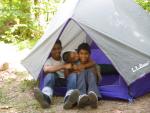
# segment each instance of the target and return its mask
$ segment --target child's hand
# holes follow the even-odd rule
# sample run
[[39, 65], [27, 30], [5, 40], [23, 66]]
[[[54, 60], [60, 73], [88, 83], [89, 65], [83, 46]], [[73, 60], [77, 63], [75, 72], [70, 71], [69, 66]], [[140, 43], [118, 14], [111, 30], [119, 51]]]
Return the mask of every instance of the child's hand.
[[78, 66], [74, 64], [72, 68], [73, 68], [73, 72], [78, 73], [79, 71]]
[[70, 63], [66, 64], [64, 64], [64, 68], [67, 69], [72, 69], [72, 64]]
[[84, 65], [80, 64], [79, 66], [78, 64], [78, 69], [80, 72], [84, 70], [85, 69]]
[[82, 72], [80, 71], [84, 70], [84, 66], [82, 65], [73, 65], [73, 68], [74, 72]]
[[44, 66], [44, 71], [48, 71], [49, 70], [49, 66], [47, 65]]
[[78, 66], [74, 64], [72, 67], [74, 71], [79, 71], [79, 70]]

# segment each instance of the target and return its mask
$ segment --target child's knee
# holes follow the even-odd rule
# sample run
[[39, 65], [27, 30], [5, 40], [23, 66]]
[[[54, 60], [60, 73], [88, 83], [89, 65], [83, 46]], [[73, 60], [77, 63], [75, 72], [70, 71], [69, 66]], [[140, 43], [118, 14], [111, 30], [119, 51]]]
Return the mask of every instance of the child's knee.
[[55, 75], [52, 73], [50, 73], [46, 75], [45, 78], [47, 80], [52, 81], [50, 80], [55, 80]]
[[71, 80], [76, 81], [77, 79], [77, 75], [75, 74], [71, 74], [69, 78]]

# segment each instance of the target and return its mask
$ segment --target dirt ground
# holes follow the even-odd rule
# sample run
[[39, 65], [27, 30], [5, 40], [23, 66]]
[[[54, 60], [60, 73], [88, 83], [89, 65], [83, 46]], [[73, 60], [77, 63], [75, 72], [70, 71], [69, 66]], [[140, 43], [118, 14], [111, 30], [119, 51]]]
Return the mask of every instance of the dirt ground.
[[[30, 78], [32, 78], [28, 73], [26, 70], [23, 70], [19, 67], [18, 69], [19, 61], [20, 60], [13, 60], [14, 58], [16, 59], [20, 59], [22, 58], [18, 57], [17, 58], [18, 54], [12, 53], [9, 52], [9, 57], [7, 60], [6, 57], [7, 55], [2, 57], [2, 55], [4, 55], [6, 51], [10, 51], [10, 49], [8, 46], [8, 50], [3, 50], [7, 48], [5, 47], [0, 46], [1, 53], [0, 58], [4, 58], [0, 60], [1, 62], [8, 61], [8, 60], [13, 62], [9, 62], [8, 68], [4, 69], [4, 71], [0, 71], [0, 113], [150, 113], [150, 93], [136, 99], [133, 103], [129, 103], [128, 101], [118, 100], [103, 100], [99, 101], [97, 109], [92, 109], [88, 106], [83, 109], [79, 109], [76, 107], [70, 110], [64, 110], [63, 107], [63, 97], [54, 97], [53, 100], [52, 104], [49, 109], [42, 109], [39, 104], [35, 99], [33, 93], [33, 89], [37, 84], [38, 83]], [[12, 49], [11, 52], [13, 51]]]
[[150, 113], [150, 93], [138, 98], [132, 103], [126, 102], [128, 101], [116, 100], [101, 100], [98, 104], [98, 108], [96, 109], [91, 109], [88, 105], [87, 107], [83, 109], [79, 109], [76, 107], [70, 110], [64, 110], [63, 107], [63, 97], [55, 97], [53, 98], [53, 102], [50, 108], [48, 109], [42, 109], [38, 103], [35, 99], [33, 93], [33, 88], [36, 86], [37, 82], [33, 80], [30, 80], [30, 75], [25, 71], [20, 72], [14, 69], [8, 69], [4, 71], [1, 71], [0, 74], [0, 113]]

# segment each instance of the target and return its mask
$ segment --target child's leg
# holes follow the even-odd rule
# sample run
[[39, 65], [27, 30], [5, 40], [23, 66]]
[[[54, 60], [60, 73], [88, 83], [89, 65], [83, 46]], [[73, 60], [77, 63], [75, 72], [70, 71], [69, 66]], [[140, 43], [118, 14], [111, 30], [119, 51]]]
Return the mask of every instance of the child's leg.
[[42, 90], [43, 93], [50, 97], [50, 99], [51, 99], [53, 95], [53, 91], [55, 84], [56, 79], [58, 78], [57, 75], [58, 74], [53, 73], [49, 73], [45, 76], [44, 81], [44, 88]]
[[86, 79], [88, 86], [88, 92], [92, 91], [95, 92], [98, 97], [101, 97], [100, 93], [98, 89], [98, 87], [96, 81], [96, 75], [94, 75], [94, 73], [89, 69], [88, 68], [87, 73]]
[[53, 93], [53, 89], [55, 84], [55, 78], [56, 80], [55, 76], [56, 77], [54, 73], [50, 73], [46, 75], [44, 79], [44, 87], [41, 92], [39, 88], [35, 88], [34, 91], [35, 98], [36, 98], [43, 108], [48, 108], [51, 102], [52, 97]]
[[77, 100], [79, 96], [79, 90], [75, 89], [77, 88], [77, 74], [75, 73], [71, 73], [67, 78], [67, 90], [64, 100], [65, 103], [63, 107], [65, 108], [63, 109], [69, 109], [73, 107], [77, 102]]
[[76, 89], [77, 87], [77, 74], [75, 73], [71, 73], [67, 78], [67, 90]]
[[87, 71], [86, 81], [87, 79], [88, 87], [88, 92], [89, 102], [92, 108], [97, 108], [98, 97], [102, 97], [101, 96], [98, 89], [96, 82], [96, 75], [94, 75], [94, 74], [89, 68]]
[[79, 73], [77, 79], [77, 89], [79, 89], [80, 93], [80, 95], [85, 94], [86, 94], [86, 82], [85, 78], [86, 74], [85, 76], [85, 71], [83, 71]]
[[78, 101], [78, 107], [82, 108], [86, 106], [87, 104], [88, 106], [88, 100], [89, 100], [86, 89], [87, 88], [86, 79], [85, 81], [86, 71], [83, 71], [78, 74], [77, 83], [77, 88], [79, 89], [80, 93], [80, 95]]

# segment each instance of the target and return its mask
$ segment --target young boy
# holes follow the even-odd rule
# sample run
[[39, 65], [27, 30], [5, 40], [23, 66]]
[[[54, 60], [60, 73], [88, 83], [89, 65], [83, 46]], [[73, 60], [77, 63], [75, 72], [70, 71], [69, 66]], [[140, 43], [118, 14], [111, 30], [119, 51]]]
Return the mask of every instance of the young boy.
[[[86, 43], [84, 43], [80, 45], [78, 49], [78, 53], [76, 52], [69, 51], [64, 53], [63, 56], [64, 61], [67, 63], [72, 63], [73, 67], [72, 65], [73, 68], [65, 71], [65, 74], [66, 76], [70, 74], [70, 73], [74, 73], [78, 74], [78, 83], [77, 85], [80, 91], [81, 95], [79, 96], [78, 105], [79, 107], [83, 107], [88, 103], [90, 103], [92, 107], [97, 107], [97, 95], [100, 97], [101, 97], [97, 88], [96, 83], [96, 77], [98, 82], [99, 81], [98, 76], [100, 76], [100, 71], [99, 73], [96, 67], [95, 62], [92, 61], [90, 57], [90, 48], [88, 44]], [[86, 89], [89, 89], [89, 95], [86, 94], [87, 90], [86, 92]], [[96, 96], [95, 91], [97, 94]], [[89, 78], [88, 79], [88, 80], [85, 79]], [[79, 56], [78, 54], [79, 52]], [[92, 78], [92, 82], [91, 80]], [[85, 91], [83, 91], [84, 89]]]
[[[68, 52], [64, 52], [63, 57], [63, 61], [64, 59], [65, 63], [71, 63], [72, 64], [72, 68], [70, 69], [65, 69], [65, 70], [64, 74], [66, 78], [70, 73], [75, 72], [79, 73], [81, 71], [85, 69], [90, 68], [95, 66], [95, 62], [90, 59], [89, 60], [86, 64], [80, 64], [79, 66], [79, 56], [77, 52], [75, 51], [66, 51]], [[96, 73], [97, 75], [97, 70], [95, 71]]]
[[80, 68], [81, 70], [81, 66], [79, 67], [75, 64], [77, 64], [79, 59], [78, 54], [76, 51], [68, 51], [63, 54], [63, 59], [65, 62], [66, 63], [71, 63], [72, 67], [71, 69], [65, 69], [64, 72], [65, 77], [66, 77], [70, 74], [74, 72], [76, 73], [77, 71], [78, 73]]
[[40, 89], [36, 88], [35, 87], [34, 93], [35, 97], [43, 108], [47, 108], [50, 107], [51, 101], [52, 103], [53, 90], [55, 86], [60, 86], [65, 85], [66, 82], [67, 84], [67, 91], [64, 100], [64, 109], [69, 109], [73, 107], [73, 106], [77, 101], [78, 95], [79, 97], [79, 92], [76, 88], [77, 83], [76, 85], [77, 76], [74, 74], [72, 74], [64, 78], [64, 74], [63, 70], [72, 68], [72, 65], [68, 63], [69, 64], [64, 64], [62, 60], [61, 55], [62, 48], [60, 40], [57, 40], [53, 47], [51, 51], [51, 56], [45, 63], [43, 69], [46, 74], [45, 78], [44, 79], [44, 87], [41, 92]]
[[[93, 108], [97, 108], [98, 97], [99, 99], [101, 96], [99, 92], [98, 87], [96, 81], [96, 66], [95, 66], [91, 68], [88, 68], [82, 71], [78, 74], [77, 83], [77, 88], [79, 89], [80, 93], [80, 95], [78, 101], [78, 106], [82, 108], [83, 107], [84, 107], [89, 104]], [[83, 43], [78, 46], [78, 50], [79, 60], [81, 65], [87, 64], [87, 62], [89, 62], [91, 52], [90, 47], [87, 43]]]

